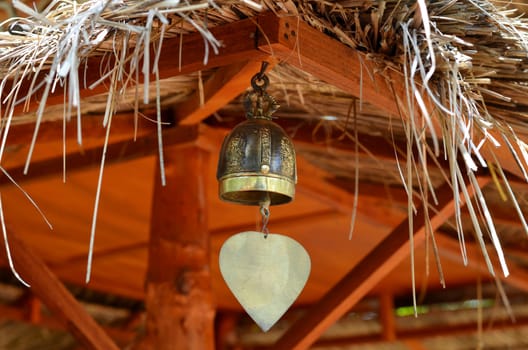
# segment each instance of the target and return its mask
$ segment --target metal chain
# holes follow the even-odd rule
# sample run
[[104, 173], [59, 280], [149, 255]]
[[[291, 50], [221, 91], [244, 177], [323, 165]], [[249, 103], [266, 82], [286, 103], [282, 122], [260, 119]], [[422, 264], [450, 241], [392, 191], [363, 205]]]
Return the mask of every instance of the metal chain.
[[271, 200], [270, 202], [269, 194], [267, 194], [266, 199], [265, 201], [260, 202], [260, 211], [262, 223], [261, 228], [261, 232], [264, 233], [264, 238], [267, 238], [269, 231], [268, 226], [270, 214], [270, 209], [269, 209]]

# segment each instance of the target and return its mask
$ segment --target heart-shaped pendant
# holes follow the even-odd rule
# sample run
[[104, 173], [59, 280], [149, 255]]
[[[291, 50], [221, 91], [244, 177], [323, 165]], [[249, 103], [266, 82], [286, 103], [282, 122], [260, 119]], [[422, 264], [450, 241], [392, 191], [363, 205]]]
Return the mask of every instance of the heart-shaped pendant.
[[280, 318], [294, 302], [302, 290], [310, 274], [311, 264], [309, 256], [305, 249], [296, 241], [286, 236], [278, 234], [271, 234], [265, 235], [261, 232], [247, 231], [231, 236], [221, 247], [219, 258], [220, 271], [228, 287], [245, 310], [264, 332], [269, 330]]

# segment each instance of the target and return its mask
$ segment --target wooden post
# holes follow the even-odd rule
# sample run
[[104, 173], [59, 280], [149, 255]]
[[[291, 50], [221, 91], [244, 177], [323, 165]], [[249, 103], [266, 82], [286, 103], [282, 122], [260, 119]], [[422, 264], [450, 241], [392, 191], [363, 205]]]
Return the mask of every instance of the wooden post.
[[208, 174], [208, 153], [195, 146], [173, 147], [165, 149], [166, 186], [161, 186], [160, 171], [156, 170], [152, 210], [146, 293], [147, 337], [141, 346], [151, 349], [162, 350], [197, 349], [201, 350], [214, 349], [214, 318], [215, 310], [213, 305], [209, 265], [209, 242], [207, 220], [205, 178]]
[[382, 338], [387, 341], [392, 342], [396, 341], [396, 321], [394, 315], [394, 307], [393, 296], [389, 293], [386, 292], [381, 294], [379, 298], [380, 306], [380, 320], [382, 328]]

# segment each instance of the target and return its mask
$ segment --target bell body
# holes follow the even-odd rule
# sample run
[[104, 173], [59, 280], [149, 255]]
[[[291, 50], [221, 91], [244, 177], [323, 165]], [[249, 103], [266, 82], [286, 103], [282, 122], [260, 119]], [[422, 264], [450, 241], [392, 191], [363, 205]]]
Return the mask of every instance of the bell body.
[[217, 176], [219, 183], [219, 192], [220, 198], [226, 201], [249, 205], [259, 205], [269, 199], [271, 205], [288, 203], [294, 198], [296, 178], [296, 172], [295, 151], [291, 140], [281, 127], [269, 119], [265, 118], [254, 118], [245, 121], [236, 126], [224, 140], [218, 165]]

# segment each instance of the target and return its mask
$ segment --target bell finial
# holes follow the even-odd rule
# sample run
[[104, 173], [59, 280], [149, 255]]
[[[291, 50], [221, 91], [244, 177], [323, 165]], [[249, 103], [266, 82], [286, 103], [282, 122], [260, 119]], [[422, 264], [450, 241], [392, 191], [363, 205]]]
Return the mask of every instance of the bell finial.
[[266, 93], [266, 89], [269, 84], [269, 78], [265, 75], [259, 73], [252, 78], [251, 83], [253, 90], [248, 92], [245, 96], [244, 105], [246, 112], [247, 119], [255, 118], [272, 120], [272, 114], [279, 109], [280, 106], [273, 97]]

